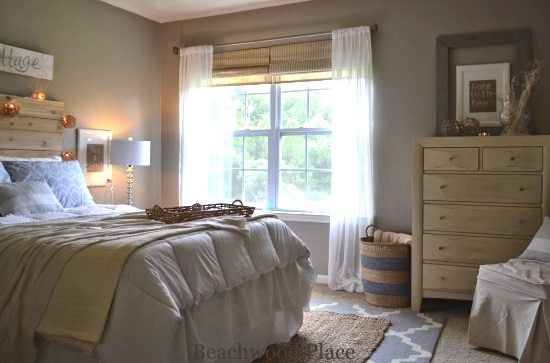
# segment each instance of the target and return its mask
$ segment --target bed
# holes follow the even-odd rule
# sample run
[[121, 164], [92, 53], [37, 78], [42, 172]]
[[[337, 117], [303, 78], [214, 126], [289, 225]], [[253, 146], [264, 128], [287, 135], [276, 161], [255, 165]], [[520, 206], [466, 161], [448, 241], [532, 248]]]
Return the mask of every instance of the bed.
[[20, 116], [14, 118], [0, 117], [0, 155], [25, 159], [3, 160], [0, 174], [0, 215], [0, 296], [0, 362], [189, 362], [250, 361], [260, 356], [269, 344], [289, 340], [300, 328], [315, 278], [307, 248], [285, 224], [273, 216], [266, 215], [249, 218], [229, 216], [171, 225], [149, 220], [144, 213], [129, 206], [97, 205], [91, 201], [77, 162], [63, 162], [29, 158], [46, 158], [61, 152], [63, 130], [59, 123], [62, 105], [0, 96], [0, 102], [16, 100], [21, 106]]

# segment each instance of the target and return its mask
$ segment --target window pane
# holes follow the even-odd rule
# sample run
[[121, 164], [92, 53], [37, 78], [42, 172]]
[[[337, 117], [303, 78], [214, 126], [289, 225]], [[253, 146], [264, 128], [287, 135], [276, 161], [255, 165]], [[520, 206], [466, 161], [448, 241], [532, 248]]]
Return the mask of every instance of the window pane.
[[232, 167], [235, 168], [239, 169], [243, 168], [243, 146], [244, 138], [241, 136], [237, 136], [233, 137], [233, 152]]
[[294, 91], [292, 92], [283, 92], [281, 96], [281, 122], [282, 128], [295, 128], [304, 127], [307, 121], [308, 114], [307, 105], [307, 91]]
[[310, 117], [306, 127], [317, 128], [329, 128], [331, 125], [331, 109], [330, 105], [332, 101], [331, 95], [329, 90], [318, 90], [314, 91], [310, 91], [309, 95], [310, 97]]
[[244, 145], [245, 149], [244, 162], [245, 163], [244, 167], [247, 169], [267, 169], [268, 165], [268, 136], [254, 136], [248, 137], [248, 136], [244, 138]]
[[269, 129], [270, 125], [270, 94], [248, 94], [247, 97], [247, 125], [244, 127], [247, 129]]
[[265, 208], [267, 205], [267, 171], [244, 171], [244, 191], [242, 200], [246, 204], [250, 204], [257, 207], [261, 208]]
[[305, 169], [306, 152], [305, 139], [305, 135], [294, 135], [290, 136], [281, 136], [281, 162], [280, 169]]
[[281, 171], [280, 176], [279, 201], [279, 208], [288, 209], [303, 209], [307, 208], [306, 175], [306, 171]]
[[220, 87], [216, 88], [212, 88], [212, 116], [217, 120], [223, 120], [223, 122], [229, 124], [231, 128], [242, 129], [245, 123], [245, 89], [242, 87]]
[[327, 212], [329, 207], [331, 191], [331, 172], [319, 171], [308, 171], [308, 198], [310, 202], [309, 207], [313, 210], [323, 212]]
[[308, 135], [308, 162], [307, 169], [331, 169], [331, 135]]
[[231, 199], [234, 200], [236, 199], [243, 200], [243, 192], [242, 194], [243, 189], [242, 185], [243, 179], [243, 172], [240, 170], [233, 170], [232, 173], [232, 180]]

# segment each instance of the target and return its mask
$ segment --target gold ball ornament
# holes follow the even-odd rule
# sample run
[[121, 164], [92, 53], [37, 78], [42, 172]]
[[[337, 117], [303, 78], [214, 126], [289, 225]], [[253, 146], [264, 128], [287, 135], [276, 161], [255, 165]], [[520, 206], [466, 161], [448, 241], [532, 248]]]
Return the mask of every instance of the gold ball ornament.
[[480, 122], [478, 120], [474, 118], [468, 117], [461, 122], [461, 126], [462, 130], [464, 136], [478, 136], [481, 130], [480, 126]]
[[76, 124], [76, 119], [74, 116], [70, 115], [66, 115], [62, 118], [61, 122], [64, 128], [74, 128]]
[[460, 123], [458, 121], [449, 119], [448, 120], [444, 120], [441, 125], [441, 132], [442, 136], [460, 136], [462, 132]]

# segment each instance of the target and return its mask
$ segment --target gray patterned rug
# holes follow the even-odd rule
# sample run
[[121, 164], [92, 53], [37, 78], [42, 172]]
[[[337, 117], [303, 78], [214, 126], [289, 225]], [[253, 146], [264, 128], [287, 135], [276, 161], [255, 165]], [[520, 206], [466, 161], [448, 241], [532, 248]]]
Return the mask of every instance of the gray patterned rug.
[[365, 304], [347, 304], [325, 300], [317, 298], [312, 298], [310, 303], [311, 311], [329, 311], [343, 313], [349, 313], [367, 317], [390, 319], [392, 324], [386, 332], [384, 339], [371, 356], [367, 363], [381, 363], [430, 362], [445, 320], [443, 316], [435, 314], [414, 313], [407, 309], [387, 309], [379, 308]]

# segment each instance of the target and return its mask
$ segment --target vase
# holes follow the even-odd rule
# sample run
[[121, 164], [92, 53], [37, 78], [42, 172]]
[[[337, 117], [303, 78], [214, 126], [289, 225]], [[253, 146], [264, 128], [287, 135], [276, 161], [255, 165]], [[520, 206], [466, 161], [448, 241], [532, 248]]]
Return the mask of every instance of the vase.
[[518, 126], [517, 130], [512, 130], [511, 128], [513, 112], [513, 104], [507, 100], [502, 103], [500, 115], [500, 123], [503, 127], [500, 135], [505, 136], [530, 135], [527, 127], [531, 119], [531, 115], [529, 109], [525, 108], [522, 113], [519, 126]]

